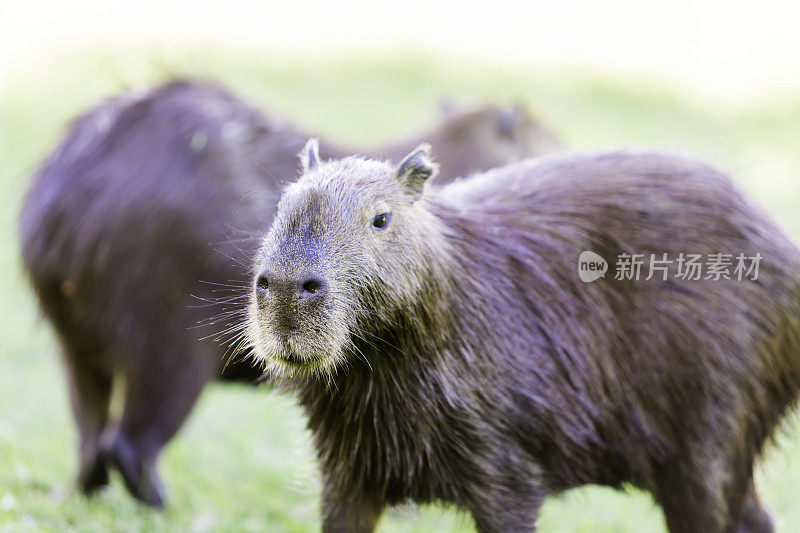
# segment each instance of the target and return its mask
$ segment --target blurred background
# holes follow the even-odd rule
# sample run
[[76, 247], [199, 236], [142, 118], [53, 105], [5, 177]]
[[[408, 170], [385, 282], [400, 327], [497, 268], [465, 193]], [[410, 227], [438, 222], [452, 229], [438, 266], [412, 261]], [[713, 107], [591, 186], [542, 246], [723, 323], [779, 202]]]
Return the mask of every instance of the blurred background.
[[[318, 527], [318, 482], [303, 419], [290, 398], [267, 390], [215, 383], [207, 388], [188, 423], [166, 450], [161, 467], [170, 491], [170, 507], [156, 514], [129, 499], [118, 477], [97, 497], [87, 501], [73, 489], [76, 437], [53, 334], [41, 319], [20, 266], [15, 222], [33, 171], [66, 131], [67, 122], [105, 96], [185, 75], [211, 77], [267, 110], [281, 114], [303, 128], [351, 145], [378, 145], [434, 125], [443, 99], [465, 106], [484, 103], [525, 104], [572, 149], [637, 145], [681, 151], [727, 170], [778, 219], [794, 238], [800, 237], [800, 34], [796, 27], [800, 9], [794, 3], [768, 0], [757, 4], [683, 0], [655, 3], [627, 0], [518, 3], [502, 0], [472, 8], [465, 3], [412, 0], [386, 5], [366, 1], [258, 3], [231, 1], [213, 5], [160, 1], [0, 2], [0, 400], [0, 530], [162, 531], [315, 531]], [[547, 501], [540, 524], [542, 531], [664, 531], [663, 518], [648, 495], [587, 487]], [[756, 473], [757, 486], [780, 531], [791, 531], [800, 520], [796, 497], [800, 475], [800, 433], [793, 418]], [[470, 531], [471, 520], [450, 510], [406, 508], [391, 512], [381, 524], [381, 531]]]

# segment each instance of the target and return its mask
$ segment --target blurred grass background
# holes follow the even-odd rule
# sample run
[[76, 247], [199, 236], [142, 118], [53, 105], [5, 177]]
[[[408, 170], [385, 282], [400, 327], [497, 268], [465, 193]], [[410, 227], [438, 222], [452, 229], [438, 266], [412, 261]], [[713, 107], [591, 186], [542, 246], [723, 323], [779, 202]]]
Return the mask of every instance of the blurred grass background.
[[[205, 392], [187, 425], [163, 455], [162, 472], [170, 490], [170, 507], [156, 514], [134, 503], [116, 476], [110, 488], [88, 501], [71, 488], [76, 465], [76, 438], [55, 341], [46, 324], [38, 320], [35, 303], [20, 269], [15, 223], [30, 177], [39, 162], [63, 134], [69, 120], [102, 98], [128, 88], [184, 75], [214, 77], [267, 110], [286, 116], [305, 129], [344, 143], [372, 145], [407, 135], [435, 122], [441, 97], [466, 105], [484, 102], [525, 103], [571, 147], [582, 150], [634, 144], [681, 151], [725, 168], [797, 238], [800, 231], [800, 97], [786, 96], [747, 105], [691, 97], [665, 81], [613, 77], [585, 71], [563, 71], [524, 65], [476, 64], [412, 51], [388, 55], [343, 55], [324, 58], [251, 49], [166, 48], [118, 45], [113, 47], [84, 47], [51, 52], [19, 68], [0, 82], [0, 377], [0, 531], [314, 531], [318, 529], [318, 481], [302, 416], [290, 398], [266, 389], [212, 384]], [[662, 515], [647, 494], [589, 487], [547, 500], [540, 523], [543, 532], [647, 532], [664, 530]], [[758, 471], [756, 484], [780, 531], [790, 531], [800, 520], [800, 505], [796, 500], [800, 470], [800, 432], [792, 419]], [[403, 509], [390, 512], [381, 523], [380, 531], [471, 531], [471, 518], [448, 509]]]

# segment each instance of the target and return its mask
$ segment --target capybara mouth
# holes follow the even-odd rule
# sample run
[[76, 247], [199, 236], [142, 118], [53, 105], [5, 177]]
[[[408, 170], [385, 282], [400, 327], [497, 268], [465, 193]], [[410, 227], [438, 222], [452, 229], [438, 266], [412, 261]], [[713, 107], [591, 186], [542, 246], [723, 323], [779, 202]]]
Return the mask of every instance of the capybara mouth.
[[299, 365], [303, 363], [303, 361], [300, 357], [295, 354], [291, 353], [282, 353], [279, 357], [285, 362], [295, 365]]
[[314, 366], [319, 364], [321, 360], [319, 357], [310, 355], [301, 356], [291, 351], [284, 351], [277, 356], [284, 363], [297, 367], [301, 367]]

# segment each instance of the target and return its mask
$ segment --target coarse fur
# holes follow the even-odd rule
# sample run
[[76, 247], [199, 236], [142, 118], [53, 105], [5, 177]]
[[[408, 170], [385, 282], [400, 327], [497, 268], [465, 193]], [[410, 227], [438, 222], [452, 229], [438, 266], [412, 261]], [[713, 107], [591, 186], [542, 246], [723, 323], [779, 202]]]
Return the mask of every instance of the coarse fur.
[[[164, 497], [156, 466], [160, 450], [182, 424], [206, 382], [216, 377], [256, 382], [263, 371], [241, 347], [240, 315], [245, 306], [253, 254], [273, 215], [284, 181], [298, 175], [297, 153], [309, 136], [279, 117], [265, 113], [213, 83], [185, 80], [111, 98], [79, 117], [39, 171], [27, 197], [19, 222], [23, 260], [46, 317], [54, 324], [61, 343], [80, 440], [79, 484], [86, 493], [106, 484], [108, 466], [119, 468], [132, 495], [154, 506], [163, 505]], [[442, 156], [467, 165], [464, 172], [481, 171], [488, 162], [537, 154], [553, 146], [534, 143], [533, 138], [551, 138], [537, 121], [523, 117], [509, 126], [509, 111], [490, 107], [456, 114], [422, 137], [442, 140]], [[109, 419], [109, 402], [114, 389], [125, 390], [120, 420]], [[344, 153], [326, 142], [323, 159]], [[461, 146], [469, 142], [465, 160]]]
[[[586, 484], [631, 485], [650, 491], [662, 508], [671, 532], [772, 531], [772, 523], [752, 488], [753, 463], [798, 394], [800, 376], [800, 253], [783, 232], [721, 173], [701, 163], [671, 155], [644, 151], [555, 155], [511, 165], [442, 187], [420, 187], [397, 165], [354, 157], [316, 165], [286, 191], [258, 256], [247, 330], [256, 354], [296, 392], [307, 414], [323, 478], [322, 514], [324, 531], [372, 531], [386, 505], [444, 501], [471, 512], [479, 531], [533, 531], [545, 496]], [[672, 263], [667, 279], [616, 280], [612, 275], [588, 284], [578, 279], [578, 256], [588, 249], [612, 262], [622, 253], [678, 257], [680, 253], [762, 255], [758, 279], [683, 280]], [[435, 168], [422, 157], [415, 171], [431, 175]]]

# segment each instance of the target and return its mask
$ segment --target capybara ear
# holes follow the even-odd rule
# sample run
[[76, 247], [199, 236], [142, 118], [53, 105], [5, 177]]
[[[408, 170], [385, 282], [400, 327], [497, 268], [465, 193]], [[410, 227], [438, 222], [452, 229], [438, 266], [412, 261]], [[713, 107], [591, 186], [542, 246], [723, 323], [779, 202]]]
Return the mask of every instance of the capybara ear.
[[396, 174], [397, 178], [407, 191], [414, 201], [420, 198], [426, 181], [434, 175], [438, 168], [437, 164], [433, 162], [431, 145], [426, 144], [421, 144], [401, 161], [397, 168]]
[[314, 138], [310, 138], [299, 154], [299, 157], [301, 162], [303, 173], [306, 173], [317, 168], [319, 164], [319, 152], [318, 139]]

